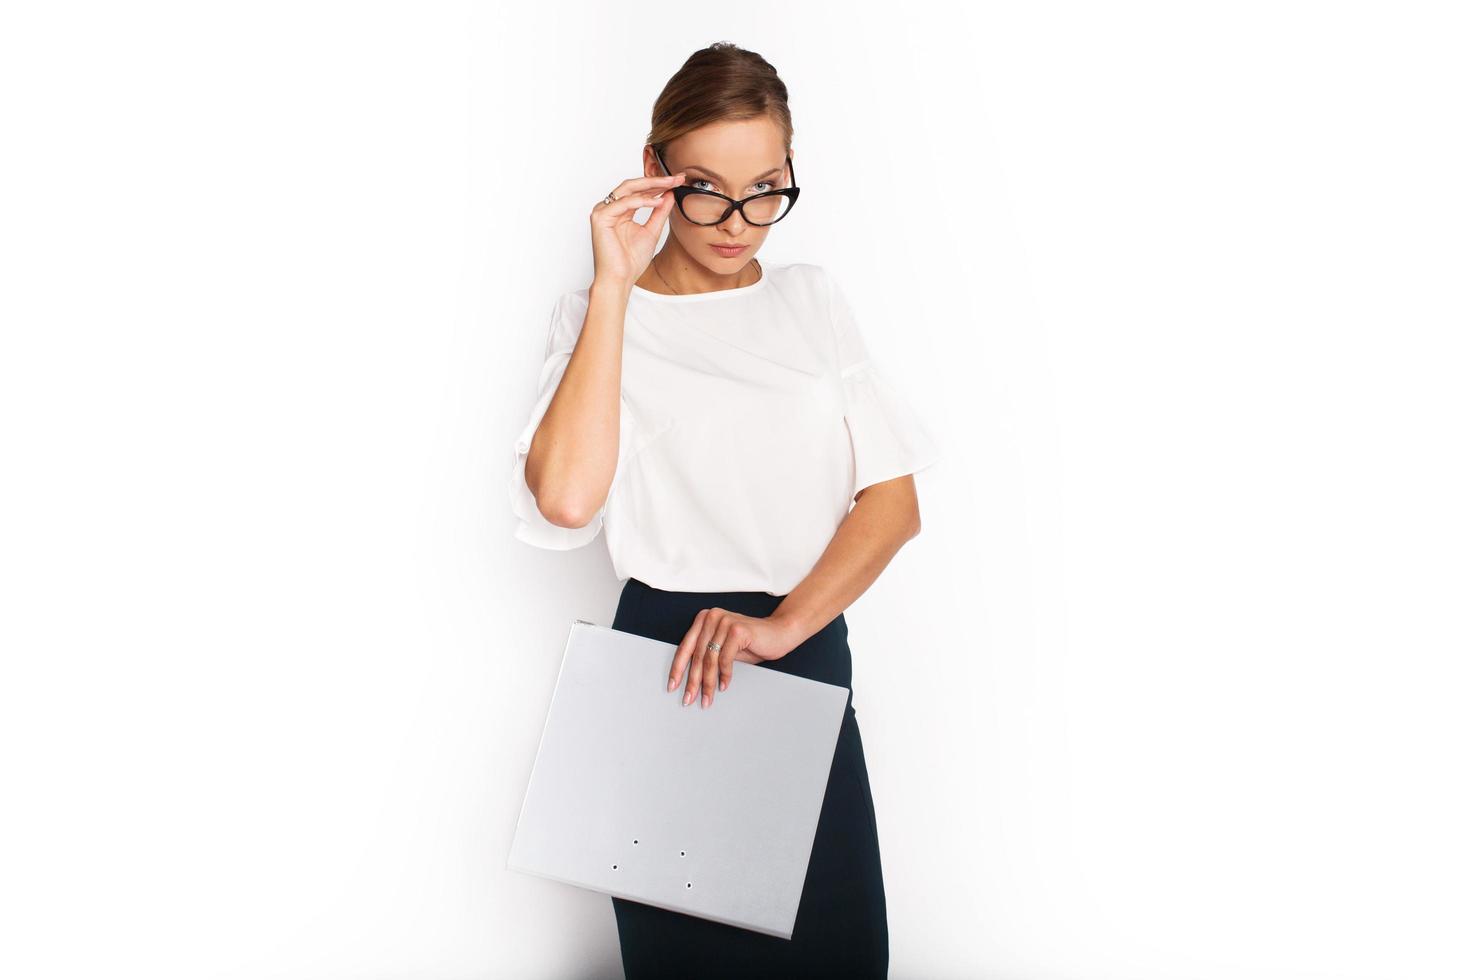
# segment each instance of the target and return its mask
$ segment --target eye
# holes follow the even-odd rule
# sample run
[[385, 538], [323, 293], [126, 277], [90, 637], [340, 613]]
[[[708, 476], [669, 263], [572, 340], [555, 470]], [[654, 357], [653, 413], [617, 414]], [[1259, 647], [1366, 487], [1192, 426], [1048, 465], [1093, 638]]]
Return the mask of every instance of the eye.
[[[775, 189], [775, 184], [771, 181], [759, 181], [754, 187], [765, 186], [766, 190], [755, 191], [757, 193], [765, 193], [766, 191]], [[707, 188], [700, 188], [696, 187], [696, 189], [707, 190], [713, 190], [713, 182], [705, 179], [692, 179], [691, 187], [700, 184], [710, 184], [711, 186]]]

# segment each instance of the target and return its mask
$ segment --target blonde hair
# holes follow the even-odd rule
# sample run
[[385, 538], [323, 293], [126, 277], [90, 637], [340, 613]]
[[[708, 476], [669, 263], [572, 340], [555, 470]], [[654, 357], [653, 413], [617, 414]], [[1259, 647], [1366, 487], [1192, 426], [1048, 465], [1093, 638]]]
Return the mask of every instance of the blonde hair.
[[786, 87], [773, 66], [760, 55], [729, 42], [717, 42], [693, 53], [666, 84], [655, 102], [652, 113], [652, 127], [645, 141], [662, 154], [670, 142], [707, 124], [769, 116], [784, 134], [785, 150], [790, 153], [793, 131]]

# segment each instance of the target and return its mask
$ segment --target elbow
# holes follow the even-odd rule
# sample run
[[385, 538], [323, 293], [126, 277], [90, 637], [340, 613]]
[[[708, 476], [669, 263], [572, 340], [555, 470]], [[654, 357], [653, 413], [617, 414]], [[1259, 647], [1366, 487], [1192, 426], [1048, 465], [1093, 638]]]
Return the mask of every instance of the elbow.
[[576, 529], [585, 527], [595, 519], [602, 506], [600, 502], [552, 494], [538, 494], [533, 491], [537, 509], [548, 522], [561, 528]]
[[922, 523], [917, 499], [915, 498], [907, 509], [907, 536], [906, 540], [911, 540], [919, 535], [922, 528]]
[[595, 500], [584, 494], [579, 495], [563, 488], [549, 486], [539, 462], [528, 459], [524, 474], [525, 482], [537, 510], [546, 521], [558, 527], [573, 529], [585, 527], [596, 518], [603, 505], [603, 500]]
[[595, 519], [600, 508], [571, 504], [555, 504], [543, 508], [538, 502], [538, 508], [549, 523], [563, 528], [576, 529], [585, 527]]
[[537, 494], [533, 491], [537, 508], [547, 521], [556, 526], [571, 529], [584, 528], [595, 519], [602, 507], [603, 502], [568, 495], [546, 494]]

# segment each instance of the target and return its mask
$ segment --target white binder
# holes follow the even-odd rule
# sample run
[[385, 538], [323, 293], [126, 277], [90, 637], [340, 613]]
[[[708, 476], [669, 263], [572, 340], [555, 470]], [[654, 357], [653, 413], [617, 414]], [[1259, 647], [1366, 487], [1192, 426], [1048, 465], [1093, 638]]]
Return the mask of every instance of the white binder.
[[682, 704], [684, 683], [671, 693], [665, 688], [676, 645], [578, 620], [571, 625], [559, 674], [507, 862], [506, 868], [790, 940], [849, 689], [737, 661], [728, 690], [717, 692], [710, 708]]

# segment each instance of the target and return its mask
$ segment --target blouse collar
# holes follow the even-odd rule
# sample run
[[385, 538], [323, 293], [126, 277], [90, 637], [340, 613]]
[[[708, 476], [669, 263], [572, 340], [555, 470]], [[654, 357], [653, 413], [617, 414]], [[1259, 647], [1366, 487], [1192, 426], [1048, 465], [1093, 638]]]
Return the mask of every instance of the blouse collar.
[[632, 288], [633, 293], [653, 301], [663, 303], [693, 302], [748, 294], [763, 289], [770, 275], [770, 270], [762, 263], [760, 278], [755, 282], [745, 286], [684, 294], [666, 294], [654, 292], [634, 284]]

